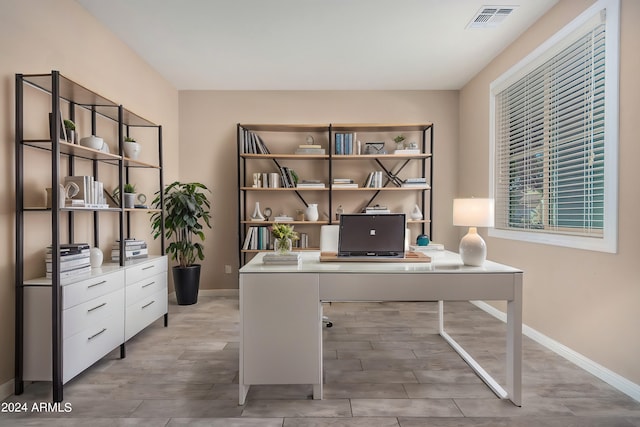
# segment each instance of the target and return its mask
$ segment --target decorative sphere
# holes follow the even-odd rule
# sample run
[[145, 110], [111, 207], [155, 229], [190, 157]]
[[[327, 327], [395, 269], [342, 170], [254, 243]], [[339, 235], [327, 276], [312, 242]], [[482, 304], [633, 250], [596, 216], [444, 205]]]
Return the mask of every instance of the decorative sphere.
[[416, 244], [419, 246], [428, 246], [430, 242], [430, 240], [429, 236], [425, 234], [422, 234], [417, 237]]

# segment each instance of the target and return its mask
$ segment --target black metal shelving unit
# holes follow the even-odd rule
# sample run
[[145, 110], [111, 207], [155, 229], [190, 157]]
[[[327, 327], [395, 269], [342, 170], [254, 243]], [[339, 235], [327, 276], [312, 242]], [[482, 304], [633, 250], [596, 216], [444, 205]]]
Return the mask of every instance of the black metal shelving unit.
[[[325, 221], [319, 221], [315, 224], [331, 224], [335, 222], [332, 213], [335, 193], [339, 191], [332, 188], [334, 166], [337, 162], [348, 161], [371, 162], [384, 171], [386, 179], [381, 189], [377, 188], [358, 188], [359, 194], [372, 194], [363, 198], [365, 206], [371, 204], [383, 193], [396, 186], [395, 177], [411, 162], [420, 162], [421, 177], [428, 177], [429, 189], [406, 189], [412, 193], [419, 193], [421, 211], [424, 213], [424, 219], [410, 222], [419, 225], [422, 234], [427, 234], [433, 239], [432, 219], [433, 215], [433, 165], [434, 127], [433, 123], [406, 124], [247, 124], [237, 123], [237, 138], [238, 198], [239, 266], [245, 265], [247, 254], [253, 251], [243, 251], [242, 246], [246, 237], [248, 212], [247, 197], [248, 192], [257, 190], [250, 189], [247, 162], [254, 160], [271, 160], [279, 168], [279, 160], [327, 161], [327, 177], [329, 181], [327, 192], [329, 219]], [[335, 136], [336, 132], [353, 133], [372, 133], [412, 132], [420, 134], [420, 154], [415, 155], [346, 155], [336, 156], [335, 151]], [[327, 137], [326, 155], [310, 155], [278, 154], [268, 155], [243, 152], [244, 131], [256, 132], [326, 133]], [[286, 189], [296, 194], [304, 206], [308, 205], [301, 191], [294, 189]], [[291, 224], [301, 224], [297, 220]]]
[[[31, 212], [49, 213], [51, 222], [52, 276], [51, 285], [36, 285], [51, 287], [51, 350], [53, 402], [63, 401], [62, 289], [60, 277], [60, 244], [64, 241], [74, 243], [74, 215], [92, 213], [94, 246], [99, 243], [100, 219], [101, 214], [118, 214], [120, 249], [120, 265], [124, 267], [124, 238], [130, 234], [130, 216], [132, 210], [124, 209], [122, 188], [129, 176], [129, 170], [135, 168], [156, 169], [159, 189], [163, 189], [162, 127], [127, 110], [122, 106], [76, 83], [54, 70], [45, 74], [15, 74], [15, 216], [16, 220], [15, 241], [15, 394], [22, 394], [24, 390], [24, 338], [25, 286], [32, 286], [25, 283], [25, 256], [24, 233], [27, 222], [24, 213]], [[106, 164], [118, 168], [118, 187], [120, 191], [120, 207], [114, 208], [86, 209], [60, 208], [60, 175], [74, 175], [75, 164], [78, 160], [91, 162], [94, 178], [99, 176], [100, 165]], [[77, 108], [88, 110], [91, 115], [91, 134], [97, 134], [97, 117], [109, 119], [118, 127], [118, 152], [113, 154], [95, 150], [62, 140], [61, 101], [67, 101], [69, 109], [68, 117], [74, 121]], [[25, 149], [43, 150], [51, 154], [51, 189], [52, 199], [50, 208], [25, 206]], [[25, 85], [49, 94], [51, 103], [49, 129], [49, 138], [25, 139]], [[154, 165], [129, 159], [124, 155], [123, 142], [130, 129], [135, 127], [157, 128], [158, 152], [158, 164]], [[68, 158], [68, 167], [66, 171], [61, 170], [61, 155]], [[61, 236], [61, 222], [66, 220], [67, 238]], [[165, 240], [161, 238], [161, 254], [165, 255]], [[125, 342], [120, 345], [121, 358], [125, 356]], [[161, 193], [160, 209], [164, 211], [164, 200]], [[165, 327], [168, 320], [165, 313]]]

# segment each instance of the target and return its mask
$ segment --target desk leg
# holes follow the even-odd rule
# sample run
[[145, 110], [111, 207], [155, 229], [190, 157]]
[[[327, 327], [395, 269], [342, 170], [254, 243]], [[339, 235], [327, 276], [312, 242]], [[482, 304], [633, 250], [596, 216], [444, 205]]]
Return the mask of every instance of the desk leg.
[[246, 398], [250, 388], [250, 385], [239, 384], [239, 405], [244, 405], [246, 401]]
[[[439, 333], [447, 342], [477, 374], [494, 393], [500, 398], [504, 399], [509, 397], [509, 395], [505, 389], [487, 372], [482, 368], [478, 362], [473, 359], [471, 355], [463, 349], [463, 347], [454, 340], [444, 329], [444, 308], [443, 301], [439, 301]], [[519, 405], [519, 404], [514, 401], [514, 404]]]
[[507, 388], [510, 399], [517, 406], [521, 406], [522, 369], [522, 274], [518, 274], [514, 276], [514, 299], [508, 302], [507, 309]]
[[320, 400], [324, 399], [323, 398], [323, 386], [322, 382], [319, 384], [314, 384], [313, 387], [313, 399]]

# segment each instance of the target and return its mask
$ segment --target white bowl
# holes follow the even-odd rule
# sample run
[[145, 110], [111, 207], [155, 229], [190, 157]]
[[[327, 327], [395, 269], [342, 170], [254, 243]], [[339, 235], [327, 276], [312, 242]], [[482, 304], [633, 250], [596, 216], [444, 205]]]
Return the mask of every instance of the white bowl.
[[94, 149], [99, 150], [103, 149], [104, 142], [102, 138], [92, 135], [93, 136], [84, 137], [80, 139], [80, 145], [83, 146]]

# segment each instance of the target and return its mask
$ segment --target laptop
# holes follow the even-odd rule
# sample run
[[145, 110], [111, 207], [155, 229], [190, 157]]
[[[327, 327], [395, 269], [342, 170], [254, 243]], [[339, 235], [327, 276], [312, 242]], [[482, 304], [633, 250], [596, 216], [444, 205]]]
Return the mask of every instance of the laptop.
[[340, 219], [338, 249], [338, 257], [357, 257], [373, 259], [382, 258], [404, 258], [405, 250], [406, 217], [404, 213], [394, 213], [390, 214], [341, 214]]

